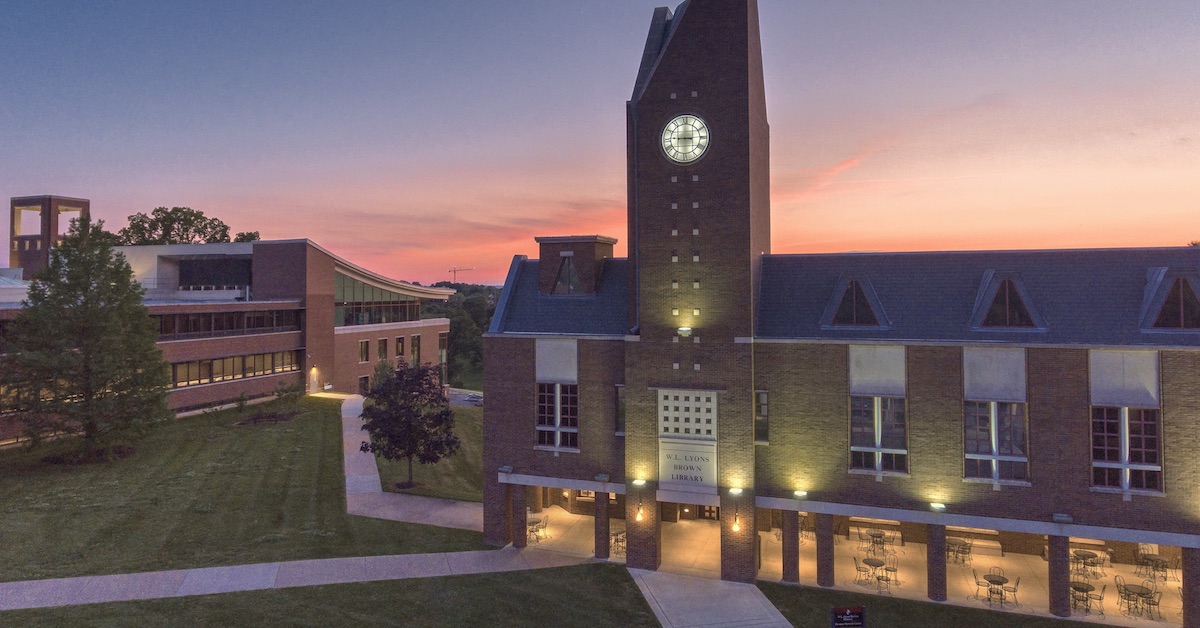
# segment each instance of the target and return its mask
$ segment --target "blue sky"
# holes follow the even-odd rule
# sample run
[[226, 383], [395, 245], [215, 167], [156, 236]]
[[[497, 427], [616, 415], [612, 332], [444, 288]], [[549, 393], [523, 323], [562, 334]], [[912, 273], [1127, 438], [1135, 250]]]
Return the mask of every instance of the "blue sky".
[[[624, 237], [624, 113], [655, 1], [609, 0], [602, 2], [405, 2], [6, 3], [0, 45], [0, 196], [55, 194], [91, 198], [94, 214], [118, 228], [129, 214], [162, 205], [190, 206], [268, 238], [309, 237], [357, 263], [397, 278], [430, 282], [446, 279], [450, 266], [479, 268], [461, 279], [498, 284], [513, 253], [536, 254], [533, 236], [597, 232]], [[1200, 2], [812, 2], [761, 0], [760, 8], [772, 144], [774, 252], [1179, 245], [1200, 234]]]

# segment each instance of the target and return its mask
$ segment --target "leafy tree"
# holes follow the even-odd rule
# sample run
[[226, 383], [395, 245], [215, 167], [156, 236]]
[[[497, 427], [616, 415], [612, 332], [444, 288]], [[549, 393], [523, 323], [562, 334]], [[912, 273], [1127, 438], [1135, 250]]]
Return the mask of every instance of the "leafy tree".
[[261, 238], [258, 231], [252, 231], [248, 232], [238, 232], [233, 239], [234, 242], [250, 242], [259, 241]]
[[72, 220], [69, 232], [50, 253], [49, 265], [33, 277], [24, 303], [8, 332], [0, 373], [5, 406], [16, 411], [35, 441], [48, 432], [80, 433], [90, 447], [111, 434], [153, 423], [170, 415], [166, 403], [169, 370], [156, 345], [159, 329], [142, 303], [143, 291], [122, 255], [113, 251], [111, 235], [103, 230], [103, 223], [82, 219]]
[[1196, 240], [1188, 242], [1188, 246], [1193, 247], [1200, 247], [1200, 240]]
[[209, 243], [230, 241], [229, 228], [221, 219], [207, 217], [200, 211], [185, 207], [157, 207], [150, 214], [140, 213], [129, 216], [129, 225], [117, 233], [118, 242], [124, 245]]
[[423, 464], [435, 463], [456, 453], [460, 444], [459, 438], [453, 433], [454, 417], [443, 391], [438, 367], [430, 365], [412, 367], [401, 363], [399, 370], [393, 370], [388, 363], [381, 361], [373, 375], [362, 414], [364, 421], [363, 429], [368, 432], [370, 441], [361, 443], [360, 450], [391, 460], [407, 459], [408, 465], [408, 480], [402, 487], [413, 487], [412, 465], [414, 457]]

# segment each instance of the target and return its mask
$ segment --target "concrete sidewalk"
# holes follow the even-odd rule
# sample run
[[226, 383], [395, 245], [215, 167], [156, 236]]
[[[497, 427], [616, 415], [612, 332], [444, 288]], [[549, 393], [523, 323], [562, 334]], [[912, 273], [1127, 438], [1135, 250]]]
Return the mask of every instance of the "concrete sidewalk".
[[446, 553], [322, 559], [115, 575], [92, 576], [0, 583], [0, 610], [9, 610], [151, 599], [308, 586], [525, 570], [566, 566], [589, 562], [588, 560], [552, 553], [505, 548], [500, 550]]
[[346, 501], [348, 514], [388, 520], [478, 531], [483, 531], [483, 512], [481, 503], [459, 501], [393, 493], [383, 491], [374, 454], [360, 451], [361, 443], [368, 439], [360, 418], [364, 398], [350, 395], [343, 401], [342, 410], [343, 455], [346, 478]]
[[659, 621], [666, 628], [680, 628], [701, 626], [712, 627], [788, 627], [792, 626], [755, 585], [631, 568], [628, 570]]

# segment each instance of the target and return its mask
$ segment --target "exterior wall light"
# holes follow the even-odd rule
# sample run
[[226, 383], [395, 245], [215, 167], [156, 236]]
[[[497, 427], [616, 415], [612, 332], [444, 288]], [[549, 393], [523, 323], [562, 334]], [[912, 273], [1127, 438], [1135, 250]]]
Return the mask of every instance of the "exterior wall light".
[[741, 495], [743, 491], [743, 489], [739, 487], [729, 488], [729, 494], [734, 496]]
[[569, 500], [569, 491], [565, 489], [562, 492], [563, 499], [564, 498], [568, 498]]
[[679, 336], [684, 337], [690, 337], [692, 333], [692, 327], [679, 327], [677, 331]]
[[946, 507], [944, 503], [934, 502], [930, 502], [930, 508], [935, 511], [940, 512], [945, 511]]
[[740, 532], [741, 528], [740, 523], [739, 514], [736, 510], [731, 530], [736, 533], [736, 532]]
[[642, 479], [636, 479], [631, 483], [635, 486], [641, 487], [646, 485], [646, 480]]
[[639, 502], [637, 513], [635, 519], [638, 522], [643, 522], [644, 518], [643, 506], [641, 502]]
[[808, 492], [803, 490], [797, 490], [792, 494], [797, 498], [802, 499], [807, 498]]

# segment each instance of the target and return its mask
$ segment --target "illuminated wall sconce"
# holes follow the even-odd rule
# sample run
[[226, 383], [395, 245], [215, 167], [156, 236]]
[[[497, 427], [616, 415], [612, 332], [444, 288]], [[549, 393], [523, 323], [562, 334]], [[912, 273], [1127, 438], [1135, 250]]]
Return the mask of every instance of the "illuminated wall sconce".
[[684, 509], [683, 507], [683, 512], [686, 513], [690, 513], [690, 508], [686, 507]]
[[643, 479], [639, 479], [641, 478], [633, 480], [632, 485], [640, 487], [645, 486], [647, 480]]
[[946, 507], [945, 503], [935, 502], [931, 502], [930, 507], [933, 511], [940, 512], [945, 511]]
[[692, 334], [692, 327], [679, 327], [677, 331], [679, 336], [684, 337], [690, 337]]
[[569, 491], [565, 489], [562, 492], [562, 494], [563, 498], [568, 499], [569, 497]]
[[729, 494], [734, 496], [741, 495], [743, 491], [743, 489], [739, 487], [729, 488]]
[[731, 528], [733, 532], [740, 532], [741, 528], [739, 514], [736, 510], [732, 526]]
[[808, 492], [803, 490], [796, 490], [793, 494], [797, 499], [802, 499], [807, 498]]
[[637, 513], [635, 519], [638, 523], [644, 521], [644, 515], [643, 506], [641, 502], [639, 502]]

